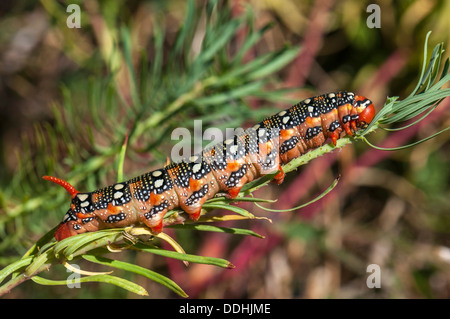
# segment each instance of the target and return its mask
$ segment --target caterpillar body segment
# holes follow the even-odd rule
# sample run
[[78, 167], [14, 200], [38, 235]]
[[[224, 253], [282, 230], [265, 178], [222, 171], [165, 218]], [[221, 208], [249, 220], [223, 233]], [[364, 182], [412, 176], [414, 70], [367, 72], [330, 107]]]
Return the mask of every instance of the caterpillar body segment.
[[162, 231], [164, 215], [171, 209], [180, 208], [195, 222], [200, 216], [202, 205], [209, 199], [219, 193], [234, 199], [244, 185], [267, 174], [280, 171], [274, 178], [274, 183], [281, 184], [284, 178], [283, 165], [313, 149], [322, 146], [329, 140], [335, 145], [340, 137], [350, 135], [369, 124], [375, 115], [375, 108], [370, 100], [350, 92], [336, 92], [309, 98], [260, 122], [252, 127], [238, 132], [233, 137], [211, 147], [206, 148], [200, 153], [178, 162], [168, 161], [164, 167], [126, 181], [114, 184], [92, 192], [81, 193], [67, 182], [55, 177], [44, 176], [44, 179], [52, 181], [62, 186], [70, 193], [72, 200], [70, 207], [55, 233], [55, 237], [58, 241], [80, 233], [95, 231], [99, 229], [121, 227], [137, 224], [145, 224], [156, 234]]

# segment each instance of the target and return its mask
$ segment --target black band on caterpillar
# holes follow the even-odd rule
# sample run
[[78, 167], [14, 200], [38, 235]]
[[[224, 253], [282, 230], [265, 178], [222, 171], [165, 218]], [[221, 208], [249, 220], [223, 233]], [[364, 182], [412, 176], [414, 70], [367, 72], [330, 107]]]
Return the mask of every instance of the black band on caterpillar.
[[151, 228], [154, 233], [162, 232], [163, 218], [167, 211], [179, 207], [187, 213], [193, 221], [199, 218], [203, 203], [221, 191], [234, 199], [245, 184], [262, 176], [281, 170], [274, 180], [278, 184], [283, 181], [284, 175], [281, 166], [313, 149], [321, 146], [330, 138], [335, 146], [338, 139], [345, 135], [351, 135], [371, 122], [375, 114], [375, 110], [371, 101], [364, 97], [350, 92], [339, 92], [326, 94], [307, 99], [262, 121], [254, 126], [215, 146], [205, 149], [200, 153], [180, 162], [172, 162], [162, 168], [124, 182], [115, 184], [89, 193], [80, 193], [71, 185], [65, 181], [54, 177], [44, 176], [44, 179], [52, 181], [64, 187], [72, 196], [71, 206], [56, 231], [54, 236], [58, 241], [77, 234], [100, 229], [120, 227], [142, 223]]

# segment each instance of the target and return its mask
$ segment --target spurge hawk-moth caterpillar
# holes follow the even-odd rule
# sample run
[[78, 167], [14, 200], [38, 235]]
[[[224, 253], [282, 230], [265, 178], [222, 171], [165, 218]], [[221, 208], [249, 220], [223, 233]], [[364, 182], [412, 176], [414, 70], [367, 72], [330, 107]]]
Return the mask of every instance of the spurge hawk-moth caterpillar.
[[170, 162], [164, 167], [126, 181], [118, 183], [90, 192], [80, 192], [67, 182], [56, 177], [46, 176], [42, 177], [63, 186], [72, 196], [71, 205], [55, 233], [55, 237], [58, 241], [77, 234], [95, 231], [100, 229], [122, 227], [142, 223], [147, 226], [156, 234], [162, 231], [164, 215], [171, 209], [180, 208], [187, 213], [192, 220], [196, 221], [200, 216], [202, 205], [218, 193], [225, 193], [228, 198], [236, 198], [242, 186], [269, 173], [279, 172], [274, 178], [274, 182], [278, 184], [283, 183], [284, 175], [281, 166], [315, 148], [322, 146], [330, 139], [334, 145], [341, 136], [353, 134], [357, 130], [366, 127], [372, 120], [375, 114], [375, 108], [370, 100], [350, 92], [339, 92], [326, 94], [306, 99], [295, 105], [270, 117], [223, 142], [206, 148], [200, 153], [178, 162]]

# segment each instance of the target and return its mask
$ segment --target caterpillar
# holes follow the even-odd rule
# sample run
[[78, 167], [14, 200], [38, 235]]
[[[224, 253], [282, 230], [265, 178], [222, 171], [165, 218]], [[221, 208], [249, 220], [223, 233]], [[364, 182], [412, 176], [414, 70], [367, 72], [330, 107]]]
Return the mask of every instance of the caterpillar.
[[162, 232], [164, 215], [170, 210], [180, 207], [194, 222], [200, 217], [202, 206], [208, 199], [222, 193], [229, 198], [236, 198], [244, 185], [267, 174], [278, 172], [272, 180], [277, 184], [281, 184], [284, 178], [283, 165], [313, 149], [322, 146], [329, 140], [335, 145], [340, 137], [347, 135], [353, 135], [356, 131], [365, 127], [371, 122], [375, 114], [375, 109], [371, 100], [350, 92], [339, 92], [325, 94], [306, 99], [291, 107], [265, 119], [252, 127], [237, 133], [231, 138], [204, 149], [200, 153], [179, 161], [169, 161], [163, 168], [151, 171], [143, 175], [90, 192], [80, 192], [64, 180], [50, 176], [42, 177], [63, 187], [71, 196], [71, 205], [54, 234], [57, 241], [82, 233], [96, 231], [100, 229], [122, 227], [138, 224], [145, 224], [155, 234]]

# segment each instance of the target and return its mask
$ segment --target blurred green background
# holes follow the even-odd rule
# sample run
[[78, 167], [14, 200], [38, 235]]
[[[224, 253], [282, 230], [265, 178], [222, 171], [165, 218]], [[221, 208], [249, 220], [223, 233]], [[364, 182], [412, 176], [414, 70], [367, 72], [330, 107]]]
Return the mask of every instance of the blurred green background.
[[[209, 127], [245, 127], [306, 97], [333, 91], [348, 90], [371, 98], [379, 110], [388, 96], [406, 97], [415, 86], [421, 67], [425, 35], [431, 30], [431, 48], [440, 41], [449, 53], [450, 1], [379, 1], [381, 28], [367, 28], [369, 1], [291, 1], [287, 0], [183, 1], [41, 1], [1, 2], [0, 10], [0, 269], [16, 260], [39, 238], [59, 222], [68, 207], [69, 200], [64, 191], [40, 179], [42, 175], [51, 174], [68, 180], [80, 190], [93, 190], [115, 182], [118, 153], [126, 135], [131, 135], [123, 174], [131, 177], [162, 166], [174, 143], [169, 136], [175, 127], [193, 128], [193, 119], [203, 120], [203, 131]], [[294, 213], [268, 213], [255, 206], [244, 206], [256, 215], [270, 217], [274, 222], [256, 221], [238, 223], [264, 235], [265, 239], [182, 231], [170, 232], [189, 253], [226, 258], [237, 267], [231, 271], [203, 265], [190, 265], [187, 269], [181, 262], [127, 252], [120, 257], [166, 275], [176, 281], [192, 298], [450, 298], [450, 201], [449, 136], [447, 132], [411, 149], [393, 152], [378, 151], [360, 142], [316, 160], [287, 177], [283, 185], [265, 187], [258, 192], [257, 197], [279, 200], [271, 207], [285, 209], [307, 201], [330, 183], [337, 174], [343, 175], [339, 186], [323, 200]], [[83, 284], [81, 289], [42, 286], [27, 281], [2, 298], [134, 298], [138, 297], [109, 285]], [[426, 137], [450, 124], [450, 104], [447, 99], [424, 121], [407, 131], [386, 133], [380, 130], [368, 137], [373, 143], [393, 147]], [[146, 288], [152, 298], [179, 298], [166, 288], [145, 279], [128, 277]], [[71, 3], [80, 3], [82, 28], [68, 28], [66, 7]], [[381, 289], [369, 289], [366, 284], [369, 264], [378, 264], [381, 270]], [[66, 270], [62, 267], [50, 270], [49, 277], [67, 278]]]

